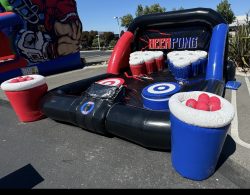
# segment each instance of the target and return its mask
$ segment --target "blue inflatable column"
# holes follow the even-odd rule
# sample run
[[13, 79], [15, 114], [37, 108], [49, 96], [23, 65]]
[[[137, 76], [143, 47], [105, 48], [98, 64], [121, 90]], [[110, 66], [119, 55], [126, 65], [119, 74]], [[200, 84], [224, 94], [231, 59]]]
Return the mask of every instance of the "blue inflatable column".
[[220, 24], [214, 27], [211, 41], [210, 46], [208, 63], [207, 70], [206, 79], [208, 80], [213, 79], [222, 81], [223, 79], [225, 52], [226, 45], [229, 27], [228, 25], [223, 23], [224, 24]]

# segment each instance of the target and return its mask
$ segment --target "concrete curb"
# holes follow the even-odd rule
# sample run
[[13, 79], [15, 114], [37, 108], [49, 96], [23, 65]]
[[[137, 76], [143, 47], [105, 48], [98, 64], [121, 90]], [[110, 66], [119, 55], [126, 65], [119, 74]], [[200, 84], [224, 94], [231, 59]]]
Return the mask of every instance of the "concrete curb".
[[88, 50], [86, 51], [80, 51], [80, 53], [88, 53], [95, 52], [99, 52], [99, 50]]
[[103, 65], [98, 65], [88, 66], [83, 69], [95, 69], [104, 67], [108, 67], [108, 64], [101, 64]]
[[[100, 50], [88, 50], [86, 51], [80, 51], [80, 53], [87, 53], [96, 52], [100, 52]], [[104, 50], [102, 51], [101, 49], [101, 52], [113, 52], [113, 50]]]

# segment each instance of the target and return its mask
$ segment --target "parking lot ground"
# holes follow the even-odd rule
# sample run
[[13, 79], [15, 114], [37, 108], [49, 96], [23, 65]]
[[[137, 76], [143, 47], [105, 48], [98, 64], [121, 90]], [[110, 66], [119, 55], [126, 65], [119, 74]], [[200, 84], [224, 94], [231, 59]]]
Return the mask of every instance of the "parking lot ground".
[[227, 90], [226, 95], [226, 99], [228, 99], [234, 106], [236, 111], [236, 115], [233, 122], [232, 121], [231, 129], [229, 132], [236, 144], [236, 150], [230, 158], [241, 165], [242, 166], [249, 170], [250, 170], [250, 86], [249, 81], [250, 77], [237, 76], [237, 81], [241, 81], [242, 85], [238, 91], [235, 91]]
[[[250, 111], [249, 106], [250, 102], [250, 98], [245, 77], [238, 77], [237, 79], [242, 82], [242, 86], [238, 91], [234, 92], [227, 90], [225, 97], [237, 107], [237, 120], [233, 122], [233, 130], [230, 131], [221, 155], [217, 170], [213, 176], [206, 180], [201, 182], [192, 181], [181, 177], [172, 167], [171, 160], [171, 153], [152, 151], [118, 138], [109, 138], [91, 133], [70, 125], [58, 123], [49, 119], [45, 119], [37, 122], [25, 124], [18, 122], [17, 118], [6, 98], [4, 94], [0, 94], [0, 153], [1, 157], [0, 166], [0, 183], [5, 180], [7, 175], [20, 173], [21, 168], [29, 166], [30, 181], [25, 178], [27, 183], [34, 188], [118, 188], [209, 188], [250, 188], [250, 149], [246, 147], [249, 142], [250, 116]], [[107, 67], [96, 67], [89, 69], [85, 69], [48, 77], [47, 82], [51, 89], [67, 83], [104, 73]], [[12, 184], [20, 183], [23, 175], [19, 175], [19, 177], [12, 177]], [[37, 184], [31, 183], [39, 177]]]

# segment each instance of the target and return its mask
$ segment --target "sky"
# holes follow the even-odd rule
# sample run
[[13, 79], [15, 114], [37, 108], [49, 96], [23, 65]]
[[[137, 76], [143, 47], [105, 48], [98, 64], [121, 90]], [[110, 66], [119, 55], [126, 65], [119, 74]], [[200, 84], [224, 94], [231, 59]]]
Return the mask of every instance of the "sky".
[[[79, 15], [83, 24], [83, 30], [86, 31], [94, 30], [102, 32], [105, 31], [110, 31], [118, 34], [119, 29], [117, 19], [114, 19], [114, 17], [121, 17], [129, 13], [133, 15], [135, 14], [137, 6], [141, 4], [144, 6], [148, 5], [149, 6], [153, 4], [158, 3], [163, 7], [165, 7], [167, 11], [172, 11], [173, 8], [177, 8], [182, 7], [186, 9], [190, 8], [201, 7], [216, 9], [216, 7], [222, 0], [76, 0]], [[236, 16], [243, 15], [250, 11], [250, 0], [228, 0]]]

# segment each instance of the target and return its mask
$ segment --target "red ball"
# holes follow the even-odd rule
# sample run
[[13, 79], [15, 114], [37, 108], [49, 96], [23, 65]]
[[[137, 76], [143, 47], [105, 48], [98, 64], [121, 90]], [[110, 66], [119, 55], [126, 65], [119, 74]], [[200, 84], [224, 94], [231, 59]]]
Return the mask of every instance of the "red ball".
[[25, 82], [27, 80], [24, 78], [20, 79], [19, 78], [19, 82]]
[[220, 105], [221, 105], [221, 101], [218, 97], [214, 96], [210, 97], [209, 103], [210, 102], [214, 102]]
[[12, 83], [19, 83], [19, 79], [13, 79], [9, 82]]
[[195, 109], [197, 104], [197, 101], [194, 99], [190, 99], [186, 102], [186, 106], [190, 107]]
[[27, 76], [26, 79], [26, 81], [34, 80], [34, 78], [29, 76]]
[[216, 111], [221, 110], [221, 104], [217, 102], [210, 102], [209, 105], [209, 110], [212, 112]]
[[198, 99], [198, 102], [204, 102], [208, 104], [210, 99], [210, 97], [206, 94], [204, 93], [200, 95]]
[[207, 104], [204, 102], [198, 102], [196, 106], [197, 111], [198, 110], [209, 111], [209, 107], [208, 104]]

